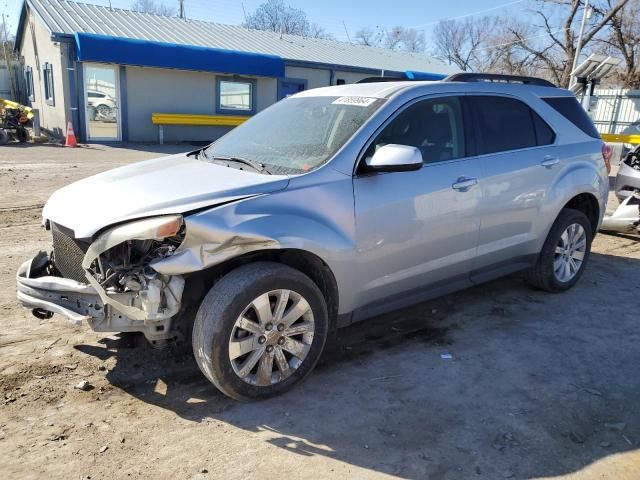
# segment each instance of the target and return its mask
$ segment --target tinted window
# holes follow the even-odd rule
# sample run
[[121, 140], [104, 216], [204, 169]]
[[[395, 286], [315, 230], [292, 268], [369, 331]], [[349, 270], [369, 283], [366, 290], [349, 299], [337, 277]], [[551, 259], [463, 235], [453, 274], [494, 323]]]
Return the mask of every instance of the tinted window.
[[539, 146], [552, 144], [555, 140], [555, 133], [543, 119], [535, 112], [531, 109], [531, 114], [533, 118], [536, 133], [537, 143]]
[[588, 115], [579, 103], [575, 97], [550, 97], [542, 99], [547, 103], [585, 133], [594, 138], [600, 138], [600, 135], [596, 129]]
[[468, 100], [472, 111], [476, 119], [476, 127], [478, 142], [478, 154], [486, 154], [533, 147], [538, 145], [532, 112], [527, 105], [520, 101], [506, 97], [478, 96], [470, 96]]
[[421, 101], [409, 107], [397, 116], [378, 136], [374, 141], [367, 152], [366, 156], [372, 156], [379, 147], [389, 144], [398, 144], [416, 147], [421, 151], [424, 163], [430, 163], [464, 157], [465, 149], [464, 132], [460, 101], [455, 97], [445, 97], [440, 99]]

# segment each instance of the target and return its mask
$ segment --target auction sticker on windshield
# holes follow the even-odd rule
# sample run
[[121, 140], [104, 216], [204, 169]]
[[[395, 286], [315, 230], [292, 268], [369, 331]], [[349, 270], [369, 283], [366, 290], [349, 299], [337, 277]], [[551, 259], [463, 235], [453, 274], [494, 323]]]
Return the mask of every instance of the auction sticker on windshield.
[[376, 98], [365, 97], [355, 96], [343, 96], [333, 101], [332, 104], [336, 104], [358, 106], [367, 107], [376, 101]]

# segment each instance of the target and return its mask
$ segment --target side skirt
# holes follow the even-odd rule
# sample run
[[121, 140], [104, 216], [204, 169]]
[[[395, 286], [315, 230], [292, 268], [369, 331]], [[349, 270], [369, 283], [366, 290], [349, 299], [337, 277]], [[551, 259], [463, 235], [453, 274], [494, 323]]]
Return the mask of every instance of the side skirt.
[[337, 327], [342, 328], [358, 322], [390, 312], [421, 303], [505, 276], [528, 268], [535, 264], [538, 256], [534, 254], [522, 256], [477, 270], [443, 281], [379, 300], [366, 305], [348, 313], [339, 315], [337, 321]]

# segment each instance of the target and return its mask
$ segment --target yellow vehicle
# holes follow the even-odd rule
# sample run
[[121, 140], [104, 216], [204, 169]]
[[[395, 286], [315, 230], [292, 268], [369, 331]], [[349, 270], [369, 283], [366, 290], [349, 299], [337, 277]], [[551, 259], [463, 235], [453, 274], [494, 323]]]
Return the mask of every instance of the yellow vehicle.
[[11, 136], [13, 136], [20, 142], [26, 142], [28, 139], [28, 133], [27, 129], [33, 116], [33, 110], [29, 107], [20, 104], [16, 102], [0, 98], [0, 146], [9, 142]]

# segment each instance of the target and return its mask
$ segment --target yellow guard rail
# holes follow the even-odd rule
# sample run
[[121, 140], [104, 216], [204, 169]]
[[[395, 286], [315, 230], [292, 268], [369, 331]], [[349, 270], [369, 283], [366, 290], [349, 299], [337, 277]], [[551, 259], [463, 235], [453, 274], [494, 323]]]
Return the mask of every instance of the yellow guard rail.
[[239, 125], [251, 117], [247, 116], [213, 115], [185, 114], [159, 113], [152, 113], [151, 118], [153, 124], [159, 126], [159, 143], [163, 145], [164, 139], [164, 125], [208, 126], [227, 126], [234, 127]]
[[629, 135], [623, 134], [601, 134], [601, 138], [606, 142], [619, 143], [640, 144], [640, 135], [638, 134]]

